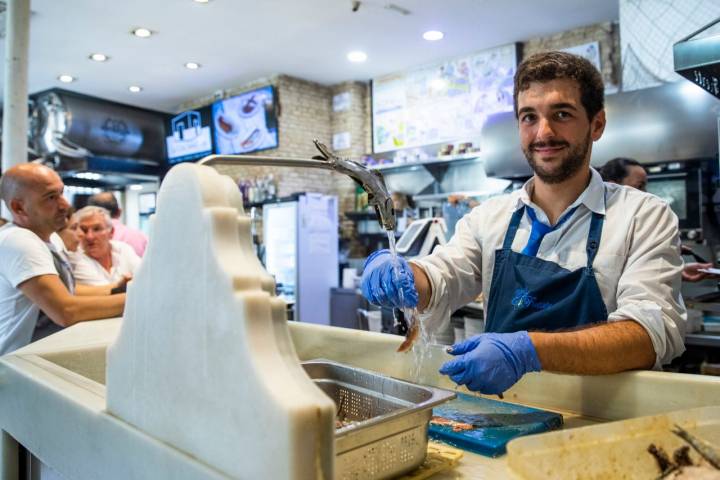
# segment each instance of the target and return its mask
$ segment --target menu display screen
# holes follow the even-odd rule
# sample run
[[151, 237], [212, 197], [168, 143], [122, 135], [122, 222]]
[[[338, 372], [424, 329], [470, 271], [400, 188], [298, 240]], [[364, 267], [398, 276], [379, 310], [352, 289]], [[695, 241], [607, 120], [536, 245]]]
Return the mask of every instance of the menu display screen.
[[474, 141], [478, 139], [488, 116], [501, 112], [513, 111], [513, 78], [517, 64], [517, 50], [515, 44], [495, 48], [436, 64], [422, 67], [410, 71], [374, 79], [372, 97], [373, 131], [373, 148], [376, 153], [443, 142]]
[[212, 153], [211, 117], [210, 108], [206, 107], [201, 109], [183, 112], [170, 119], [167, 125], [166, 147], [168, 163], [172, 164], [199, 159]]
[[275, 93], [272, 86], [267, 86], [216, 102], [212, 106], [212, 116], [215, 136], [216, 150], [217, 154], [235, 154], [246, 153], [278, 147], [278, 137], [277, 120], [275, 104]]

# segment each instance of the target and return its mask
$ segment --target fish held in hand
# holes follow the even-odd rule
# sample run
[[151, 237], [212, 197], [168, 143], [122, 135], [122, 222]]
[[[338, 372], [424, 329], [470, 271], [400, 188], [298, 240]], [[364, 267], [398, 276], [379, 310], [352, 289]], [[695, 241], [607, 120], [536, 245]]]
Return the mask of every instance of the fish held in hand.
[[409, 351], [411, 349], [419, 334], [419, 328], [418, 321], [413, 317], [412, 321], [407, 331], [405, 339], [399, 347], [396, 351], [400, 353]]

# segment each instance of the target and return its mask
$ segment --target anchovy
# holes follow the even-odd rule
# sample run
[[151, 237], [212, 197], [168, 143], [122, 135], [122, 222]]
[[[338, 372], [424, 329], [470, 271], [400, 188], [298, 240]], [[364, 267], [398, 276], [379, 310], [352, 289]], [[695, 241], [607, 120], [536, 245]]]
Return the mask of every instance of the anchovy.
[[716, 469], [720, 469], [720, 456], [716, 450], [707, 442], [704, 440], [694, 436], [680, 426], [676, 424], [672, 432], [684, 440]]

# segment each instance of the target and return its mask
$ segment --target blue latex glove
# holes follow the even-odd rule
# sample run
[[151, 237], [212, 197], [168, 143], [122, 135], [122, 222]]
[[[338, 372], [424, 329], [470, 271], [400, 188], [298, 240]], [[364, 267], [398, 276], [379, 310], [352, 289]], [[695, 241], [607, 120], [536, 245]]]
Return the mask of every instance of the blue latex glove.
[[[417, 306], [418, 300], [418, 293], [415, 287], [413, 272], [406, 260], [398, 255], [399, 268], [399, 280], [396, 276], [390, 251], [386, 249], [373, 252], [366, 260], [361, 279], [361, 289], [363, 294], [368, 301], [381, 307], [394, 308], [413, 308]], [[402, 290], [404, 303], [399, 299]]]
[[455, 382], [460, 385], [466, 385], [468, 389], [486, 394], [500, 394], [512, 386], [526, 373], [541, 370], [541, 365], [534, 346], [526, 330], [512, 333], [490, 333], [480, 334], [455, 345], [448, 350], [449, 353], [458, 357], [445, 363], [438, 372], [447, 375]]

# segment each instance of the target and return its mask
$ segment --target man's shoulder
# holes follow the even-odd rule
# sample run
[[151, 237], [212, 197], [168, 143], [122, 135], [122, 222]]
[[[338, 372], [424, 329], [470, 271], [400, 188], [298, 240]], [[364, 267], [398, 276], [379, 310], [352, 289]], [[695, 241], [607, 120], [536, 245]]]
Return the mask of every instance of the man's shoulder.
[[4, 247], [17, 248], [27, 247], [28, 248], [34, 248], [45, 245], [42, 239], [30, 230], [16, 225], [9, 223], [0, 228], [0, 246]]
[[137, 254], [132, 246], [125, 242], [120, 240], [110, 240], [111, 247], [114, 252], [121, 256], [126, 257], [137, 257]]
[[624, 212], [625, 214], [633, 212], [637, 213], [650, 210], [671, 210], [668, 202], [656, 195], [630, 187], [607, 183], [606, 187], [608, 194], [608, 209], [617, 209]]
[[517, 191], [491, 197], [481, 202], [478, 206], [473, 209], [473, 213], [477, 215], [495, 215], [512, 211], [519, 200], [519, 193]]

